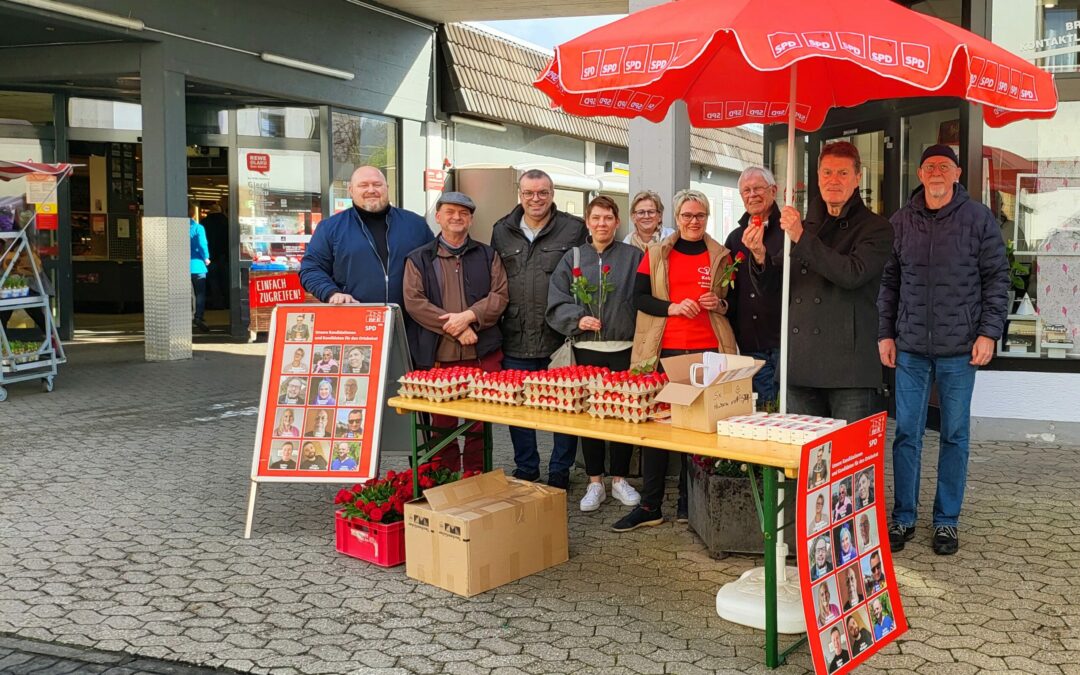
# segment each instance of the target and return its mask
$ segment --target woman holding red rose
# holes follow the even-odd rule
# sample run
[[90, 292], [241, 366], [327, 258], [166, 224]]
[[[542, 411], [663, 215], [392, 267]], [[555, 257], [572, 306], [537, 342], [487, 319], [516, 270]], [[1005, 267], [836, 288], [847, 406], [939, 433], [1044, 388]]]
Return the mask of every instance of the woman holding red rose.
[[[610, 197], [598, 196], [586, 206], [586, 223], [589, 233], [586, 245], [572, 249], [563, 256], [552, 275], [549, 287], [546, 321], [557, 332], [574, 340], [574, 355], [576, 364], [602, 366], [617, 372], [629, 369], [634, 329], [633, 287], [635, 274], [643, 253], [633, 246], [614, 240], [620, 222], [618, 206]], [[582, 452], [590, 481], [580, 505], [582, 511], [596, 511], [607, 497], [603, 479], [605, 472], [612, 476], [612, 495], [624, 505], [633, 506], [640, 502], [640, 494], [626, 481], [632, 448], [624, 443], [610, 443], [611, 466], [605, 471], [606, 443], [601, 440], [581, 438]]]
[[[710, 351], [736, 353], [736, 343], [732, 329], [726, 317], [727, 305], [725, 298], [737, 266], [728, 249], [706, 234], [710, 209], [708, 198], [699, 191], [687, 189], [677, 193], [674, 198], [674, 210], [677, 232], [660, 242], [648, 246], [637, 272], [634, 291], [637, 322], [630, 364], [658, 363], [658, 358]], [[651, 448], [642, 448], [643, 495], [641, 505], [614, 525], [614, 531], [628, 531], [638, 527], [658, 525], [664, 521], [661, 511], [669, 452]], [[687, 493], [687, 455], [680, 453], [681, 465], [676, 521], [686, 523], [688, 514]]]

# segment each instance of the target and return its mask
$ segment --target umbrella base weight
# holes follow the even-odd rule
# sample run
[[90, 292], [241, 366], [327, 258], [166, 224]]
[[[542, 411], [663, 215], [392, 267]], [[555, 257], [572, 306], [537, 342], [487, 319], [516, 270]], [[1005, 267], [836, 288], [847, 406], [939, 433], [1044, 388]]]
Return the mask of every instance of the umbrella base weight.
[[[765, 568], [754, 568], [746, 572], [737, 580], [723, 586], [717, 593], [716, 606], [719, 617], [732, 622], [761, 630], [765, 630]], [[806, 625], [798, 579], [798, 568], [787, 566], [786, 571], [786, 580], [777, 580], [777, 622], [778, 632], [782, 634], [800, 634], [806, 632]]]

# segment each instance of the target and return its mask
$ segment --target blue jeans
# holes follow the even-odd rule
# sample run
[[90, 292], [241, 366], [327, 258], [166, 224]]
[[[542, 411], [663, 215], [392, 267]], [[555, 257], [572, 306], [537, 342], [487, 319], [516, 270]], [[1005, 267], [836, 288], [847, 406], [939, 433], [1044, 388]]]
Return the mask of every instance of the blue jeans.
[[779, 397], [779, 384], [777, 376], [777, 369], [780, 353], [779, 347], [761, 351], [747, 352], [743, 355], [759, 360], [764, 360], [765, 364], [753, 378], [753, 389], [758, 395], [758, 409], [762, 409], [767, 402], [776, 402]]
[[190, 275], [195, 299], [194, 304], [194, 315], [193, 317], [195, 321], [202, 321], [204, 317], [206, 298], [207, 284], [206, 279], [207, 275], [204, 273], [191, 273]]
[[893, 447], [894, 495], [893, 522], [909, 527], [916, 524], [921, 466], [921, 453], [931, 386], [936, 381], [940, 407], [941, 427], [937, 485], [933, 511], [933, 526], [956, 526], [963, 501], [969, 453], [970, 407], [977, 367], [970, 365], [970, 355], [943, 357], [927, 357], [899, 351], [896, 362], [896, 432]]
[[[509, 430], [514, 451], [514, 460], [518, 472], [530, 476], [538, 476], [540, 472], [540, 461], [535, 430], [510, 426]], [[568, 474], [574, 462], [577, 451], [577, 436], [555, 433], [554, 438], [554, 445], [549, 463], [549, 477]], [[547, 358], [522, 358], [503, 356], [502, 369], [534, 371], [547, 369], [549, 361]]]

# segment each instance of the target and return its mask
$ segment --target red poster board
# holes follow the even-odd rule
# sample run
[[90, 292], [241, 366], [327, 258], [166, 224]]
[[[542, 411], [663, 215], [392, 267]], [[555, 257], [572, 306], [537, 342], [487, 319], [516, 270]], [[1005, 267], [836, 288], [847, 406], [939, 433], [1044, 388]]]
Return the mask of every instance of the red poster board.
[[883, 486], [886, 414], [881, 413], [841, 428], [803, 447], [797, 506], [799, 575], [810, 646], [816, 673], [847, 673], [907, 630], [889, 548]]
[[257, 434], [251, 476], [253, 481], [313, 482], [359, 482], [377, 476], [383, 399], [382, 394], [392, 326], [392, 310], [389, 306], [301, 304], [276, 307], [272, 314]]
[[298, 275], [294, 273], [269, 276], [249, 276], [249, 303], [251, 308], [274, 306], [281, 304], [300, 303], [304, 302], [306, 295]]

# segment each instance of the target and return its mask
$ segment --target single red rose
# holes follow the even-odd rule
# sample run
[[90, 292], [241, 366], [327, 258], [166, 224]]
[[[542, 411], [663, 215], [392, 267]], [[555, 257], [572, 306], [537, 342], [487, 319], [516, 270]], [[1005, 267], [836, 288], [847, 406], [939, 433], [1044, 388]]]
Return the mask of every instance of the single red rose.
[[610, 265], [604, 265], [602, 269], [602, 273], [606, 274], [610, 273], [611, 269]]
[[738, 251], [735, 257], [735, 260], [739, 262], [743, 261], [745, 259], [745, 255], [742, 251]]
[[341, 489], [335, 497], [334, 502], [336, 504], [340, 504], [352, 501], [353, 495], [350, 491], [345, 489]]
[[431, 463], [420, 464], [418, 471], [422, 474], [428, 472], [431, 468]]
[[389, 470], [391, 471], [388, 471], [386, 476], [386, 480], [391, 481], [395, 478], [397, 474], [393, 470]]
[[384, 514], [383, 510], [375, 506], [368, 515], [370, 519], [374, 522], [381, 522], [383, 518]]
[[577, 278], [582, 276], [582, 271], [580, 268], [576, 267], [572, 269], [572, 273], [573, 277]]

